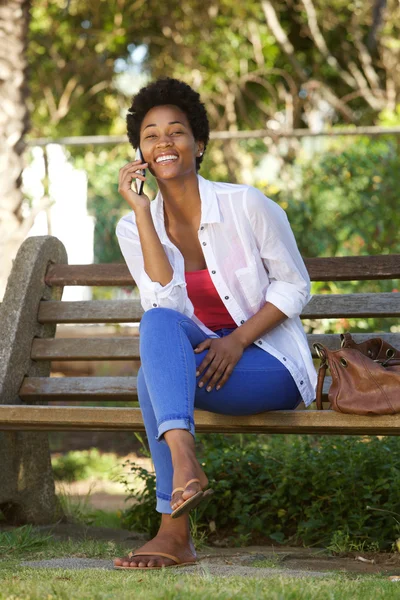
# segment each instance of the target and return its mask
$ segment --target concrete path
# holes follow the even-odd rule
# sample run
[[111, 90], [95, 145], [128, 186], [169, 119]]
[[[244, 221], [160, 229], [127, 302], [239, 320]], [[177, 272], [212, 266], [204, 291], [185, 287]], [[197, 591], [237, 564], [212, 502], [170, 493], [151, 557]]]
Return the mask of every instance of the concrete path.
[[[204, 560], [200, 560], [200, 564], [173, 570], [192, 575], [206, 574], [229, 577], [236, 576], [262, 578], [281, 575], [299, 578], [306, 577], [325, 577], [330, 574], [327, 572], [298, 570], [290, 569], [243, 566], [239, 564], [226, 565], [217, 563], [221, 561], [208, 558]], [[112, 561], [101, 559], [73, 558], [60, 558], [55, 559], [36, 561], [25, 561], [20, 564], [23, 566], [37, 568], [46, 568], [69, 569], [94, 569], [113, 570]], [[122, 570], [120, 575], [123, 576]]]

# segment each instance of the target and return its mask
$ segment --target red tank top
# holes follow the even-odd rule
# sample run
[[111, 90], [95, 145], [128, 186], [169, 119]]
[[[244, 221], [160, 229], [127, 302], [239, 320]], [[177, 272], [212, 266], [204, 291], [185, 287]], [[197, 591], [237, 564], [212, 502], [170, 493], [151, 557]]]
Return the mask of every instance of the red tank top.
[[210, 330], [215, 331], [222, 328], [236, 328], [237, 326], [235, 322], [230, 315], [220, 297], [214, 285], [207, 269], [197, 271], [185, 272], [185, 277], [187, 285], [187, 293], [194, 307], [194, 315], [205, 324]]

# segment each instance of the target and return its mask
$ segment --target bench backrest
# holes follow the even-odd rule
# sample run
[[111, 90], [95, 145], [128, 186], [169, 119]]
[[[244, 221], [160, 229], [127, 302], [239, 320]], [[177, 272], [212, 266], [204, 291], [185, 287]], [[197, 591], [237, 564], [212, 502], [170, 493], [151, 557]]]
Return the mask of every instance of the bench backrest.
[[[0, 391], [3, 403], [12, 403], [18, 398], [25, 402], [58, 401], [132, 401], [136, 400], [136, 377], [50, 377], [50, 361], [79, 361], [140, 360], [138, 336], [125, 336], [109, 338], [53, 338], [57, 324], [118, 323], [138, 323], [144, 313], [139, 300], [61, 301], [61, 289], [66, 286], [133, 286], [134, 282], [125, 264], [67, 265], [61, 248], [55, 258], [50, 253], [62, 243], [48, 236], [38, 238], [29, 238], [21, 247], [9, 284], [13, 288], [17, 287], [21, 270], [26, 278], [30, 266], [30, 282], [40, 279], [42, 288], [36, 282], [35, 298], [31, 299], [30, 308], [25, 304], [25, 311], [30, 310], [29, 333], [21, 337], [22, 324], [14, 323], [7, 343], [26, 346], [20, 351], [29, 355], [23, 359], [23, 368], [16, 369], [13, 385], [4, 385], [4, 378], [12, 376], [3, 369], [3, 388], [0, 369]], [[301, 315], [301, 319], [314, 319], [364, 317], [400, 317], [400, 292], [353, 294], [320, 294], [313, 297]], [[304, 259], [311, 279], [319, 282], [400, 279], [400, 255], [321, 258]], [[333, 349], [340, 346], [339, 334], [308, 334], [308, 342], [313, 353], [312, 343], [319, 342]], [[31, 293], [25, 281], [24, 290], [17, 294], [8, 288], [1, 310], [4, 318], [11, 319], [5, 311], [10, 312], [13, 301], [21, 303], [23, 294]], [[400, 348], [400, 332], [380, 334], [390, 343]], [[357, 342], [371, 337], [371, 332], [354, 336]], [[29, 254], [29, 266], [21, 265], [22, 258]], [[6, 359], [12, 360], [16, 353], [14, 349]], [[39, 257], [35, 262], [31, 255], [36, 253]]]

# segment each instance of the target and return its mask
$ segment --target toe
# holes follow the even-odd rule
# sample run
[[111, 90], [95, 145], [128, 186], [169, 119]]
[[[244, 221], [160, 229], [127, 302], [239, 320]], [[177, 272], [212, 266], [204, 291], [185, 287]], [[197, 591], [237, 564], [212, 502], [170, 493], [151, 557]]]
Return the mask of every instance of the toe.
[[201, 491], [201, 489], [200, 485], [196, 483], [197, 484], [192, 484], [186, 488], [184, 492], [182, 494], [182, 500], [186, 500], [194, 495], [200, 491]]
[[184, 493], [180, 492], [179, 493], [180, 495], [175, 494], [171, 503], [171, 507], [173, 511], [174, 510], [178, 508], [183, 502], [184, 501], [182, 497]]
[[140, 560], [138, 564], [138, 566], [144, 568], [142, 567], [147, 567], [148, 565], [146, 561], [142, 560]]
[[113, 564], [114, 562], [114, 566], [122, 566], [123, 562], [122, 559], [118, 558], [117, 558], [115, 560], [114, 558]]

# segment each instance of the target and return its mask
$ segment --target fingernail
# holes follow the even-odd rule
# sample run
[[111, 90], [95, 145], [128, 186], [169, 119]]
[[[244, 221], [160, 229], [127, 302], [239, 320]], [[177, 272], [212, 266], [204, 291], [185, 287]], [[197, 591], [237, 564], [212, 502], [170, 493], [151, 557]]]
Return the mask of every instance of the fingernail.
[[217, 386], [216, 388], [217, 392], [220, 388], [220, 386]]
[[212, 388], [209, 386], [208, 388], [207, 386], [207, 391], [210, 392]]
[[199, 385], [200, 388], [203, 387], [204, 383], [203, 385], [203, 382], [200, 382]]
[[199, 374], [199, 371], [196, 371], [196, 376], [200, 375]]

